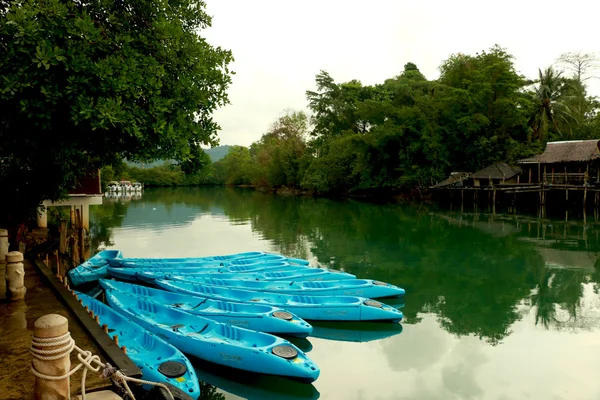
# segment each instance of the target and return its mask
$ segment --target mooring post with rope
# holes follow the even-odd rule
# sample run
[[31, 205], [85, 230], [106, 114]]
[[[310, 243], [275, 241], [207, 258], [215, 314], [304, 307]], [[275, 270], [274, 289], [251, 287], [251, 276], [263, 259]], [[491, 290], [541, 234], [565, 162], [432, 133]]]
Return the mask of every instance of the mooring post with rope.
[[23, 260], [24, 259], [23, 254], [17, 251], [13, 251], [6, 254], [6, 269], [5, 273], [6, 287], [6, 298], [11, 301], [14, 301], [24, 299], [27, 290], [24, 284], [24, 276], [25, 276]]
[[34, 395], [34, 400], [70, 400], [70, 383], [69, 374], [71, 366], [70, 355], [73, 345], [68, 329], [68, 319], [58, 314], [48, 314], [37, 319], [34, 324], [34, 334], [32, 346], [32, 352], [34, 348], [37, 354], [32, 359], [32, 370], [35, 376]]

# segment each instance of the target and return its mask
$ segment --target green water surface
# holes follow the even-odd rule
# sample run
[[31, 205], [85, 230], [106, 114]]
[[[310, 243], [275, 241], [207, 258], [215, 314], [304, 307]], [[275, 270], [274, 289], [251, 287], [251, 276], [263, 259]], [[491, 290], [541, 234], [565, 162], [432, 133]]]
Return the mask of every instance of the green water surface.
[[207, 382], [204, 399], [338, 399], [342, 400], [433, 399], [600, 399], [600, 287], [600, 223], [588, 216], [587, 224], [513, 215], [463, 214], [439, 210], [423, 205], [411, 206], [277, 196], [246, 189], [220, 188], [179, 188], [175, 189], [148, 189], [140, 196], [104, 200], [104, 205], [91, 207], [92, 248], [118, 248], [128, 257], [175, 257], [200, 256], [261, 250], [307, 259], [353, 273], [359, 277], [386, 281], [406, 288], [406, 299], [386, 301], [402, 309], [406, 317], [401, 325], [380, 324], [314, 323], [314, 336], [294, 342], [321, 367], [321, 377], [311, 385], [224, 369], [194, 360], [200, 378]]

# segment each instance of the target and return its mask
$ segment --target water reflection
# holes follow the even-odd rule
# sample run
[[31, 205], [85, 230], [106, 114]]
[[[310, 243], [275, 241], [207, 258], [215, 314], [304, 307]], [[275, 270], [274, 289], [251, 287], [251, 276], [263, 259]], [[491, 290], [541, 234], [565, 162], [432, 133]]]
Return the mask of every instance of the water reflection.
[[[302, 343], [323, 372], [315, 386], [329, 398], [371, 399], [374, 390], [380, 399], [423, 398], [590, 398], [589, 393], [600, 393], [598, 385], [585, 379], [588, 374], [561, 380], [560, 369], [568, 362], [594, 372], [600, 365], [589, 353], [600, 350], [600, 340], [593, 338], [600, 327], [600, 224], [595, 221], [584, 222], [532, 218], [528, 216], [455, 213], [419, 207], [279, 196], [229, 188], [188, 188], [145, 191], [141, 201], [107, 203], [92, 210], [93, 244], [118, 247], [129, 256], [192, 256], [256, 250], [276, 251], [294, 257], [314, 259], [363, 277], [381, 280], [399, 285], [407, 289], [406, 306], [402, 300], [393, 305], [401, 308], [406, 318], [399, 329], [368, 329], [316, 323], [313, 337]], [[229, 393], [246, 389], [250, 381], [234, 382], [221, 376], [211, 377], [212, 368], [206, 379]], [[271, 383], [260, 386], [266, 393], [255, 394], [256, 399], [270, 394]], [[567, 397], [569, 386], [576, 387]]]
[[194, 358], [190, 358], [200, 380], [241, 398], [252, 400], [310, 400], [317, 399], [321, 396], [314, 386], [309, 384], [303, 384], [279, 377], [243, 372]]
[[402, 324], [363, 323], [343, 322], [329, 322], [313, 321], [313, 331], [310, 335], [317, 338], [339, 341], [357, 342], [362, 343], [388, 338], [402, 333]]

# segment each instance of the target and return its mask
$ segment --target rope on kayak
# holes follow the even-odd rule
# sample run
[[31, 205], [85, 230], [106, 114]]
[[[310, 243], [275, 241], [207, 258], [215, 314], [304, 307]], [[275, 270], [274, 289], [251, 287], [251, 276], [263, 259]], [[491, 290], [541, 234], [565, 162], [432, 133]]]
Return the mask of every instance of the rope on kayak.
[[[74, 351], [77, 353], [77, 357], [80, 363], [65, 374], [61, 376], [51, 376], [38, 372], [34, 367], [32, 362], [31, 370], [34, 375], [42, 379], [54, 381], [66, 379], [82, 368], [84, 367], [81, 379], [81, 395], [83, 400], [86, 400], [85, 385], [88, 370], [99, 373], [102, 378], [109, 378], [115, 381], [116, 385], [122, 388], [131, 400], [136, 400], [128, 384], [130, 382], [161, 387], [166, 390], [172, 400], [174, 400], [174, 396], [166, 385], [161, 383], [148, 381], [126, 376], [120, 371], [113, 367], [108, 363], [101, 363], [99, 355], [93, 355], [91, 351], [83, 350], [76, 345], [69, 332], [64, 335], [52, 338], [43, 338], [33, 337], [30, 349], [33, 358], [46, 361], [55, 360], [62, 358]], [[48, 350], [43, 349], [46, 347], [55, 347], [60, 345], [60, 347]]]

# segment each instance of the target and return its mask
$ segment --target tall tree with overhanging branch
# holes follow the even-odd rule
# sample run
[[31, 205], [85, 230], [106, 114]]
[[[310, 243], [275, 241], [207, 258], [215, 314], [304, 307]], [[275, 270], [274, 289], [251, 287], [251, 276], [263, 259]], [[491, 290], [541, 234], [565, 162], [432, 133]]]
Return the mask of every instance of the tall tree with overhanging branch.
[[124, 157], [135, 162], [169, 158], [178, 161], [186, 172], [193, 173], [201, 164], [201, 144], [216, 144], [219, 127], [212, 117], [214, 110], [228, 102], [226, 91], [231, 81], [229, 66], [233, 56], [229, 51], [210, 45], [198, 33], [211, 25], [211, 18], [205, 13], [205, 2], [186, 0], [43, 0], [0, 0], [0, 185], [3, 190], [0, 224], [18, 224], [45, 199], [60, 199], [75, 183], [78, 176]]

